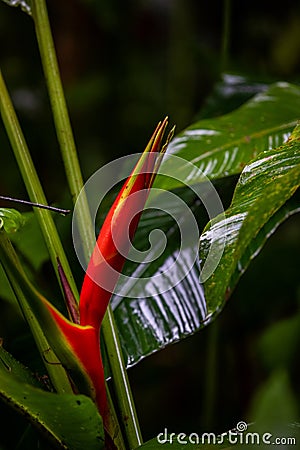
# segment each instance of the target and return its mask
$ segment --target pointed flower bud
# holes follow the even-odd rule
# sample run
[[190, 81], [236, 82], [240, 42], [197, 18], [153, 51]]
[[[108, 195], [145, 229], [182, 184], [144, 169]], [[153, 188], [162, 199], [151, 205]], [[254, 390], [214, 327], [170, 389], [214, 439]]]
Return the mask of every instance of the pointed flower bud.
[[[130, 242], [133, 238], [143, 209], [158, 170], [167, 145], [172, 135], [170, 134], [165, 145], [162, 147], [162, 140], [167, 124], [167, 118], [161, 123], [159, 123], [146, 148], [118, 195], [106, 217], [98, 237], [97, 242], [85, 275], [80, 296], [80, 324], [85, 325], [91, 325], [96, 328], [100, 328], [101, 323], [114, 288], [126, 259], [130, 246]], [[109, 285], [109, 289], [103, 287]]]

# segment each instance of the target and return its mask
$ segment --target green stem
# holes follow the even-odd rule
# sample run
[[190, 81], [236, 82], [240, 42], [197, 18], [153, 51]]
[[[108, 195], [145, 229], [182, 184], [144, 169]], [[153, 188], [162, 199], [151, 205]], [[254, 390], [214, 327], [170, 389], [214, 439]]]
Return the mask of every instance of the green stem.
[[221, 57], [221, 72], [225, 72], [227, 70], [228, 60], [229, 48], [230, 32], [231, 24], [230, 20], [231, 12], [231, 0], [224, 0], [223, 5], [224, 3], [223, 22], [222, 40]]
[[[31, 202], [47, 205], [47, 201], [32, 160], [23, 134], [20, 126], [12, 103], [4, 82], [1, 71], [0, 72], [0, 105], [1, 115], [16, 159]], [[50, 211], [39, 208], [33, 208], [37, 217], [47, 246], [52, 263], [58, 279], [60, 280], [58, 272], [57, 258], [59, 258], [62, 267], [68, 280], [74, 295], [78, 297], [77, 290], [69, 265]]]
[[205, 424], [206, 429], [210, 429], [213, 425], [214, 414], [217, 395], [217, 389], [218, 357], [218, 347], [219, 325], [217, 321], [211, 325], [208, 331], [208, 337], [207, 354], [205, 364], [205, 379], [203, 397], [203, 411], [205, 411]]
[[[68, 377], [64, 369], [55, 355], [48, 342], [37, 320], [28, 304], [24, 291], [19, 282], [19, 278], [22, 277], [23, 270], [6, 232], [4, 230], [0, 230], [0, 248], [1, 264], [2, 264], [15, 295], [21, 310], [30, 328], [35, 341], [48, 373], [53, 386], [58, 393], [74, 393]], [[10, 267], [15, 267], [13, 272]], [[17, 277], [14, 272], [19, 272]]]
[[[117, 398], [119, 409], [122, 415], [122, 422], [124, 426], [127, 438], [127, 441], [130, 449], [134, 449], [141, 445], [142, 445], [142, 438], [135, 407], [124, 361], [119, 340], [113, 313], [110, 307], [109, 308], [103, 321], [102, 326], [103, 335], [105, 336], [105, 341], [109, 363], [113, 375], [112, 380], [115, 391], [118, 393]], [[120, 385], [122, 388], [120, 391]]]
[[[71, 195], [75, 204], [83, 185], [83, 180], [77, 154], [61, 81], [58, 66], [45, 0], [32, 0], [32, 12], [35, 23], [36, 33], [46, 80], [58, 139], [60, 146]], [[117, 334], [112, 311], [109, 305], [108, 311], [103, 321], [103, 335], [106, 346], [109, 350], [109, 362], [113, 379], [118, 381], [114, 383], [116, 394], [119, 400], [120, 412], [129, 444], [131, 448], [137, 447], [141, 442], [140, 432], [125, 365], [121, 356], [121, 349]], [[87, 262], [92, 252], [95, 244], [95, 237], [87, 200], [84, 196], [80, 196], [82, 201], [78, 208], [78, 226], [86, 254]]]
[[[48, 90], [56, 131], [71, 195], [74, 205], [77, 200], [78, 195], [83, 186], [83, 180], [77, 154], [63, 89], [60, 76], [56, 54], [50, 26], [48, 16], [46, 4], [44, 0], [32, 0], [32, 13], [34, 20], [36, 34]], [[81, 238], [83, 239], [83, 246], [87, 259], [92, 252], [95, 240], [88, 204], [83, 194], [79, 199], [81, 203], [78, 207], [82, 213], [78, 218], [79, 222], [78, 224]]]

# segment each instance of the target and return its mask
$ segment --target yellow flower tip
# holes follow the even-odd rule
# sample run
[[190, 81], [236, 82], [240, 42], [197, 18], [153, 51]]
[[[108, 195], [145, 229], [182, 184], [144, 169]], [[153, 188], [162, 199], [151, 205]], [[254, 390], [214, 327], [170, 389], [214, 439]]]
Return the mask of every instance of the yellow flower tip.
[[151, 147], [151, 152], [160, 152], [159, 146], [160, 146], [162, 139], [168, 124], [168, 117], [167, 117], [162, 121], [164, 122], [159, 122], [154, 134], [155, 135], [153, 143]]
[[157, 156], [155, 164], [153, 168], [153, 172], [150, 180], [149, 185], [151, 187], [161, 164], [164, 155], [170, 142], [174, 135], [175, 129], [175, 124], [170, 131], [164, 144], [162, 145], [161, 145], [164, 134], [168, 124], [168, 115], [164, 120], [163, 122], [160, 122], [160, 126], [157, 129], [156, 136], [154, 142], [152, 146], [151, 151], [157, 153]]

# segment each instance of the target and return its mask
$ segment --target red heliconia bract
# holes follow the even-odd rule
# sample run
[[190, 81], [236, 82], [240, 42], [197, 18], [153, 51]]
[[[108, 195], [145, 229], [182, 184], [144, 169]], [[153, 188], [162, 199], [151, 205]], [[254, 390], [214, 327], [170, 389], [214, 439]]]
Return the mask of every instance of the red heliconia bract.
[[[110, 299], [118, 278], [126, 259], [130, 243], [135, 233], [140, 217], [161, 162], [164, 152], [173, 133], [169, 134], [166, 144], [162, 147], [162, 140], [167, 124], [167, 118], [161, 123], [159, 123], [146, 148], [130, 175], [127, 179], [107, 215], [100, 232], [84, 278], [80, 296], [79, 309], [79, 323], [75, 323], [67, 319], [52, 306], [47, 300], [43, 298], [36, 310], [48, 325], [48, 337], [51, 345], [72, 379], [76, 390], [91, 396], [97, 404], [105, 426], [107, 418], [106, 388], [103, 367], [100, 350], [100, 327]], [[101, 279], [106, 281], [105, 288], [101, 284]], [[108, 276], [110, 289], [106, 289]], [[49, 321], [49, 312], [51, 317]]]
[[[128, 254], [128, 246], [134, 235], [144, 206], [155, 178], [165, 147], [161, 148], [161, 142], [167, 123], [167, 119], [161, 124], [159, 124], [143, 154], [123, 186], [106, 217], [98, 237], [97, 242], [85, 275], [80, 296], [80, 323], [84, 325], [88, 324], [99, 328], [114, 288], [118, 280], [118, 276], [121, 271], [126, 259], [124, 255]], [[109, 284], [111, 289], [107, 291], [103, 286]], [[140, 194], [133, 197], [133, 202], [129, 198], [136, 193]], [[109, 276], [109, 283], [106, 281]]]

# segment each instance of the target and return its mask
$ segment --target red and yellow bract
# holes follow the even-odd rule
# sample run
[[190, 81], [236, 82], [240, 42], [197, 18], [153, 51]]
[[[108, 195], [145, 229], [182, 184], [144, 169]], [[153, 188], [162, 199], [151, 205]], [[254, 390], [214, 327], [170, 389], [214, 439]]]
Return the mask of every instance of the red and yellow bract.
[[[144, 152], [123, 186], [107, 215], [97, 239], [97, 243], [87, 269], [80, 296], [80, 323], [84, 325], [88, 324], [98, 328], [101, 323], [111, 296], [111, 292], [104, 289], [101, 285], [101, 280], [105, 281], [108, 276], [112, 277], [112, 271], [108, 268], [113, 267], [116, 279], [110, 280], [113, 288], [118, 281], [118, 275], [121, 271], [125, 261], [124, 255], [128, 252], [128, 236], [132, 240], [151, 187], [160, 164], [165, 147], [161, 148], [161, 142], [167, 123], [167, 119], [161, 124], [159, 124]], [[130, 201], [130, 196], [136, 193], [140, 193], [134, 197], [134, 201]]]
[[[130, 175], [127, 179], [107, 215], [100, 232], [84, 278], [80, 296], [79, 309], [80, 317], [78, 325], [67, 319], [52, 306], [48, 301], [43, 298], [37, 310], [42, 317], [48, 324], [49, 341], [60, 360], [70, 375], [77, 390], [91, 396], [97, 404], [105, 425], [107, 414], [107, 409], [104, 373], [100, 350], [100, 327], [114, 288], [127, 256], [129, 244], [135, 233], [140, 217], [161, 162], [163, 154], [170, 139], [171, 133], [163, 147], [162, 140], [167, 124], [167, 118], [161, 123], [159, 123], [146, 148]], [[111, 276], [111, 267], [115, 272], [110, 284], [112, 289], [107, 290], [101, 286], [101, 281]], [[133, 197], [135, 201], [130, 201], [130, 197], [134, 194], [140, 194]]]

